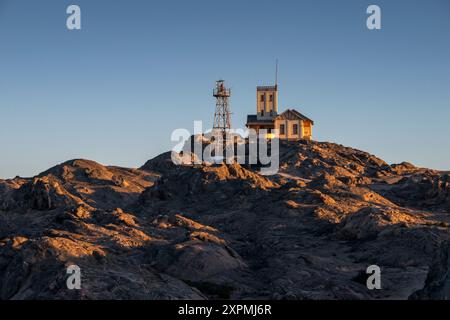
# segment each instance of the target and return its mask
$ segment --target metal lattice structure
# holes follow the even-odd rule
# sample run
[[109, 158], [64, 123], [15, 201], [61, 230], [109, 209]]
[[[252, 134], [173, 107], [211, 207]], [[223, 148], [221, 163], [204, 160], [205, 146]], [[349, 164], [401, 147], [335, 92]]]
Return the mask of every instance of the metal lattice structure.
[[231, 95], [231, 90], [226, 88], [224, 84], [224, 80], [217, 80], [216, 83], [216, 87], [213, 91], [213, 95], [216, 99], [216, 107], [214, 116], [214, 120], [213, 131], [218, 130], [216, 131], [221, 131], [223, 137], [226, 137], [227, 130], [231, 129], [231, 113], [229, 103], [229, 99]]

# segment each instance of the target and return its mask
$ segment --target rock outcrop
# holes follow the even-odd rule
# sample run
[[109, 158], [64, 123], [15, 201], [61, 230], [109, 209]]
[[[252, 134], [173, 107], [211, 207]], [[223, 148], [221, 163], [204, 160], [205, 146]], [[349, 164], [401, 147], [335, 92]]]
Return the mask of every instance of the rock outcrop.
[[[189, 163], [196, 158], [187, 152], [178, 155], [179, 165], [174, 165], [170, 152], [154, 158], [138, 169], [112, 167], [81, 159], [65, 162], [34, 177], [0, 180], [0, 299], [347, 299], [424, 299], [447, 298], [448, 244], [450, 240], [449, 174], [417, 167], [408, 163], [391, 165], [368, 153], [331, 143], [308, 141], [280, 142], [280, 171], [274, 176], [261, 176], [257, 166], [233, 164]], [[374, 263], [382, 269], [382, 290], [367, 290], [365, 269]], [[82, 271], [81, 290], [67, 290], [67, 266], [76, 264]]]
[[450, 298], [450, 242], [446, 241], [436, 253], [431, 265], [423, 288], [413, 293], [409, 298], [412, 300], [449, 300]]

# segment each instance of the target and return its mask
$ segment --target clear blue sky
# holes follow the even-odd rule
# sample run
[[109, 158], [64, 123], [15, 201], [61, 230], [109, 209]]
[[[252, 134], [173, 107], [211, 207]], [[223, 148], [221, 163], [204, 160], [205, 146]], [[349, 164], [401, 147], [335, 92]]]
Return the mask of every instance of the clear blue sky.
[[[234, 91], [231, 102], [234, 127], [244, 127], [246, 114], [255, 113], [255, 87], [259, 84], [271, 84], [274, 77], [274, 60], [279, 59], [280, 110], [294, 107], [315, 121], [314, 135], [317, 140], [335, 142], [365, 150], [391, 162], [409, 161], [420, 166], [450, 170], [450, 0], [342, 1], [326, 0], [290, 1], [196, 0], [184, 1], [93, 0], [49, 1], [0, 0], [0, 177], [30, 176], [71, 158], [88, 158], [104, 164], [136, 167], [173, 146], [169, 136], [174, 128], [192, 128], [194, 120], [203, 120], [207, 127], [211, 127], [215, 102], [211, 94], [215, 79], [224, 78]], [[375, 3], [382, 8], [382, 31], [369, 31], [366, 27], [366, 7]], [[66, 30], [66, 9], [69, 4], [78, 4], [82, 11], [82, 31]]]

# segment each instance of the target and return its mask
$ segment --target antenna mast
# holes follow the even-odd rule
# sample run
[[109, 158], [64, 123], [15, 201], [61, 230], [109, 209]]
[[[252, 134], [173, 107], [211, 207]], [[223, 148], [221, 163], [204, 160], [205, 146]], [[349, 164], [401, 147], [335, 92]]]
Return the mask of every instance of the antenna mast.
[[216, 107], [215, 111], [214, 120], [213, 131], [217, 130], [221, 131], [223, 139], [226, 140], [226, 131], [231, 129], [231, 114], [229, 104], [229, 98], [231, 95], [231, 90], [226, 88], [224, 84], [224, 80], [216, 80], [216, 86], [213, 91], [213, 95], [216, 99]]
[[278, 59], [276, 59], [276, 63], [275, 78], [275, 86], [277, 89], [278, 83]]

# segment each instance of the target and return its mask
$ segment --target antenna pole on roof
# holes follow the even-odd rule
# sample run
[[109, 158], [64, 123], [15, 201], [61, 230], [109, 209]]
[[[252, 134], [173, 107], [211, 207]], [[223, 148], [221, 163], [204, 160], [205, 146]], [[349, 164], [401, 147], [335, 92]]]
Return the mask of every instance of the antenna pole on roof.
[[275, 80], [275, 87], [277, 90], [278, 82], [278, 59], [276, 59], [276, 65]]

